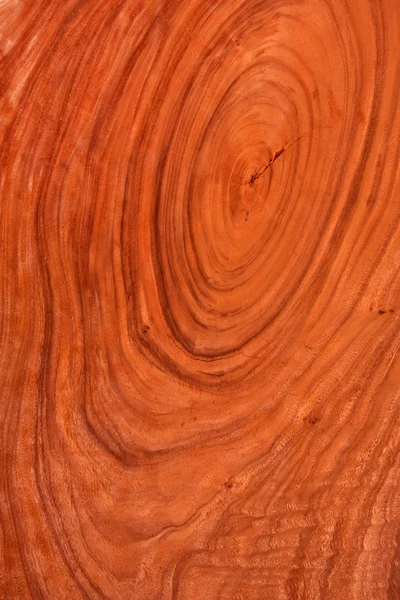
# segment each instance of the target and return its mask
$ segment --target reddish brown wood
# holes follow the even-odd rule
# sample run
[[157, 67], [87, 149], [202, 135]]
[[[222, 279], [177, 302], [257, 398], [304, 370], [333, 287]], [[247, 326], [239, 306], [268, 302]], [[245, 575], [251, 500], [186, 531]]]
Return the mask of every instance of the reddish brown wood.
[[400, 3], [395, 0], [0, 0], [0, 300], [1, 480], [0, 597], [9, 600], [394, 600], [400, 599], [399, 553], [400, 241]]

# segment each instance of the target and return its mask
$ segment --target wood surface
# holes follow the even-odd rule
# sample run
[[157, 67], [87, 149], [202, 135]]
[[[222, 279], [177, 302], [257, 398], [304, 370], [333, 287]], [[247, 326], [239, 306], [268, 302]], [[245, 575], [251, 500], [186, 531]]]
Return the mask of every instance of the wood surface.
[[11, 600], [400, 600], [400, 167], [400, 0], [0, 0], [0, 477], [0, 599]]

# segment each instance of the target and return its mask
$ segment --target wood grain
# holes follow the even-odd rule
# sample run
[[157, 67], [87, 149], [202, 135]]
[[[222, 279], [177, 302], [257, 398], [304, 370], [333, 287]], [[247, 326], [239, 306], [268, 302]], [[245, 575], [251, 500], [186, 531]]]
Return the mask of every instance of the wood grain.
[[400, 600], [400, 302], [400, 3], [393, 0], [0, 0], [0, 258], [1, 522], [0, 593], [5, 600]]

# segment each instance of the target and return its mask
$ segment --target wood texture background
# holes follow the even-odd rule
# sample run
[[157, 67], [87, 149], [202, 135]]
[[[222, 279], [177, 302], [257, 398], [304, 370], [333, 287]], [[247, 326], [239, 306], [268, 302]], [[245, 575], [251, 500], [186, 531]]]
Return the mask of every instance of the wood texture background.
[[400, 354], [400, 102], [400, 2], [391, 0], [0, 0], [0, 391], [1, 397], [0, 598], [9, 600], [400, 600]]

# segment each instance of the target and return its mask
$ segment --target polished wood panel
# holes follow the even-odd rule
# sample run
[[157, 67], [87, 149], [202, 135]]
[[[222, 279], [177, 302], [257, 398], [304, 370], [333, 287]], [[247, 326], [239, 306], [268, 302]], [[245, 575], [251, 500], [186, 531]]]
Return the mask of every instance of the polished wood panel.
[[0, 598], [13, 600], [400, 600], [400, 303], [400, 3], [391, 0], [0, 0], [0, 391], [1, 397]]

